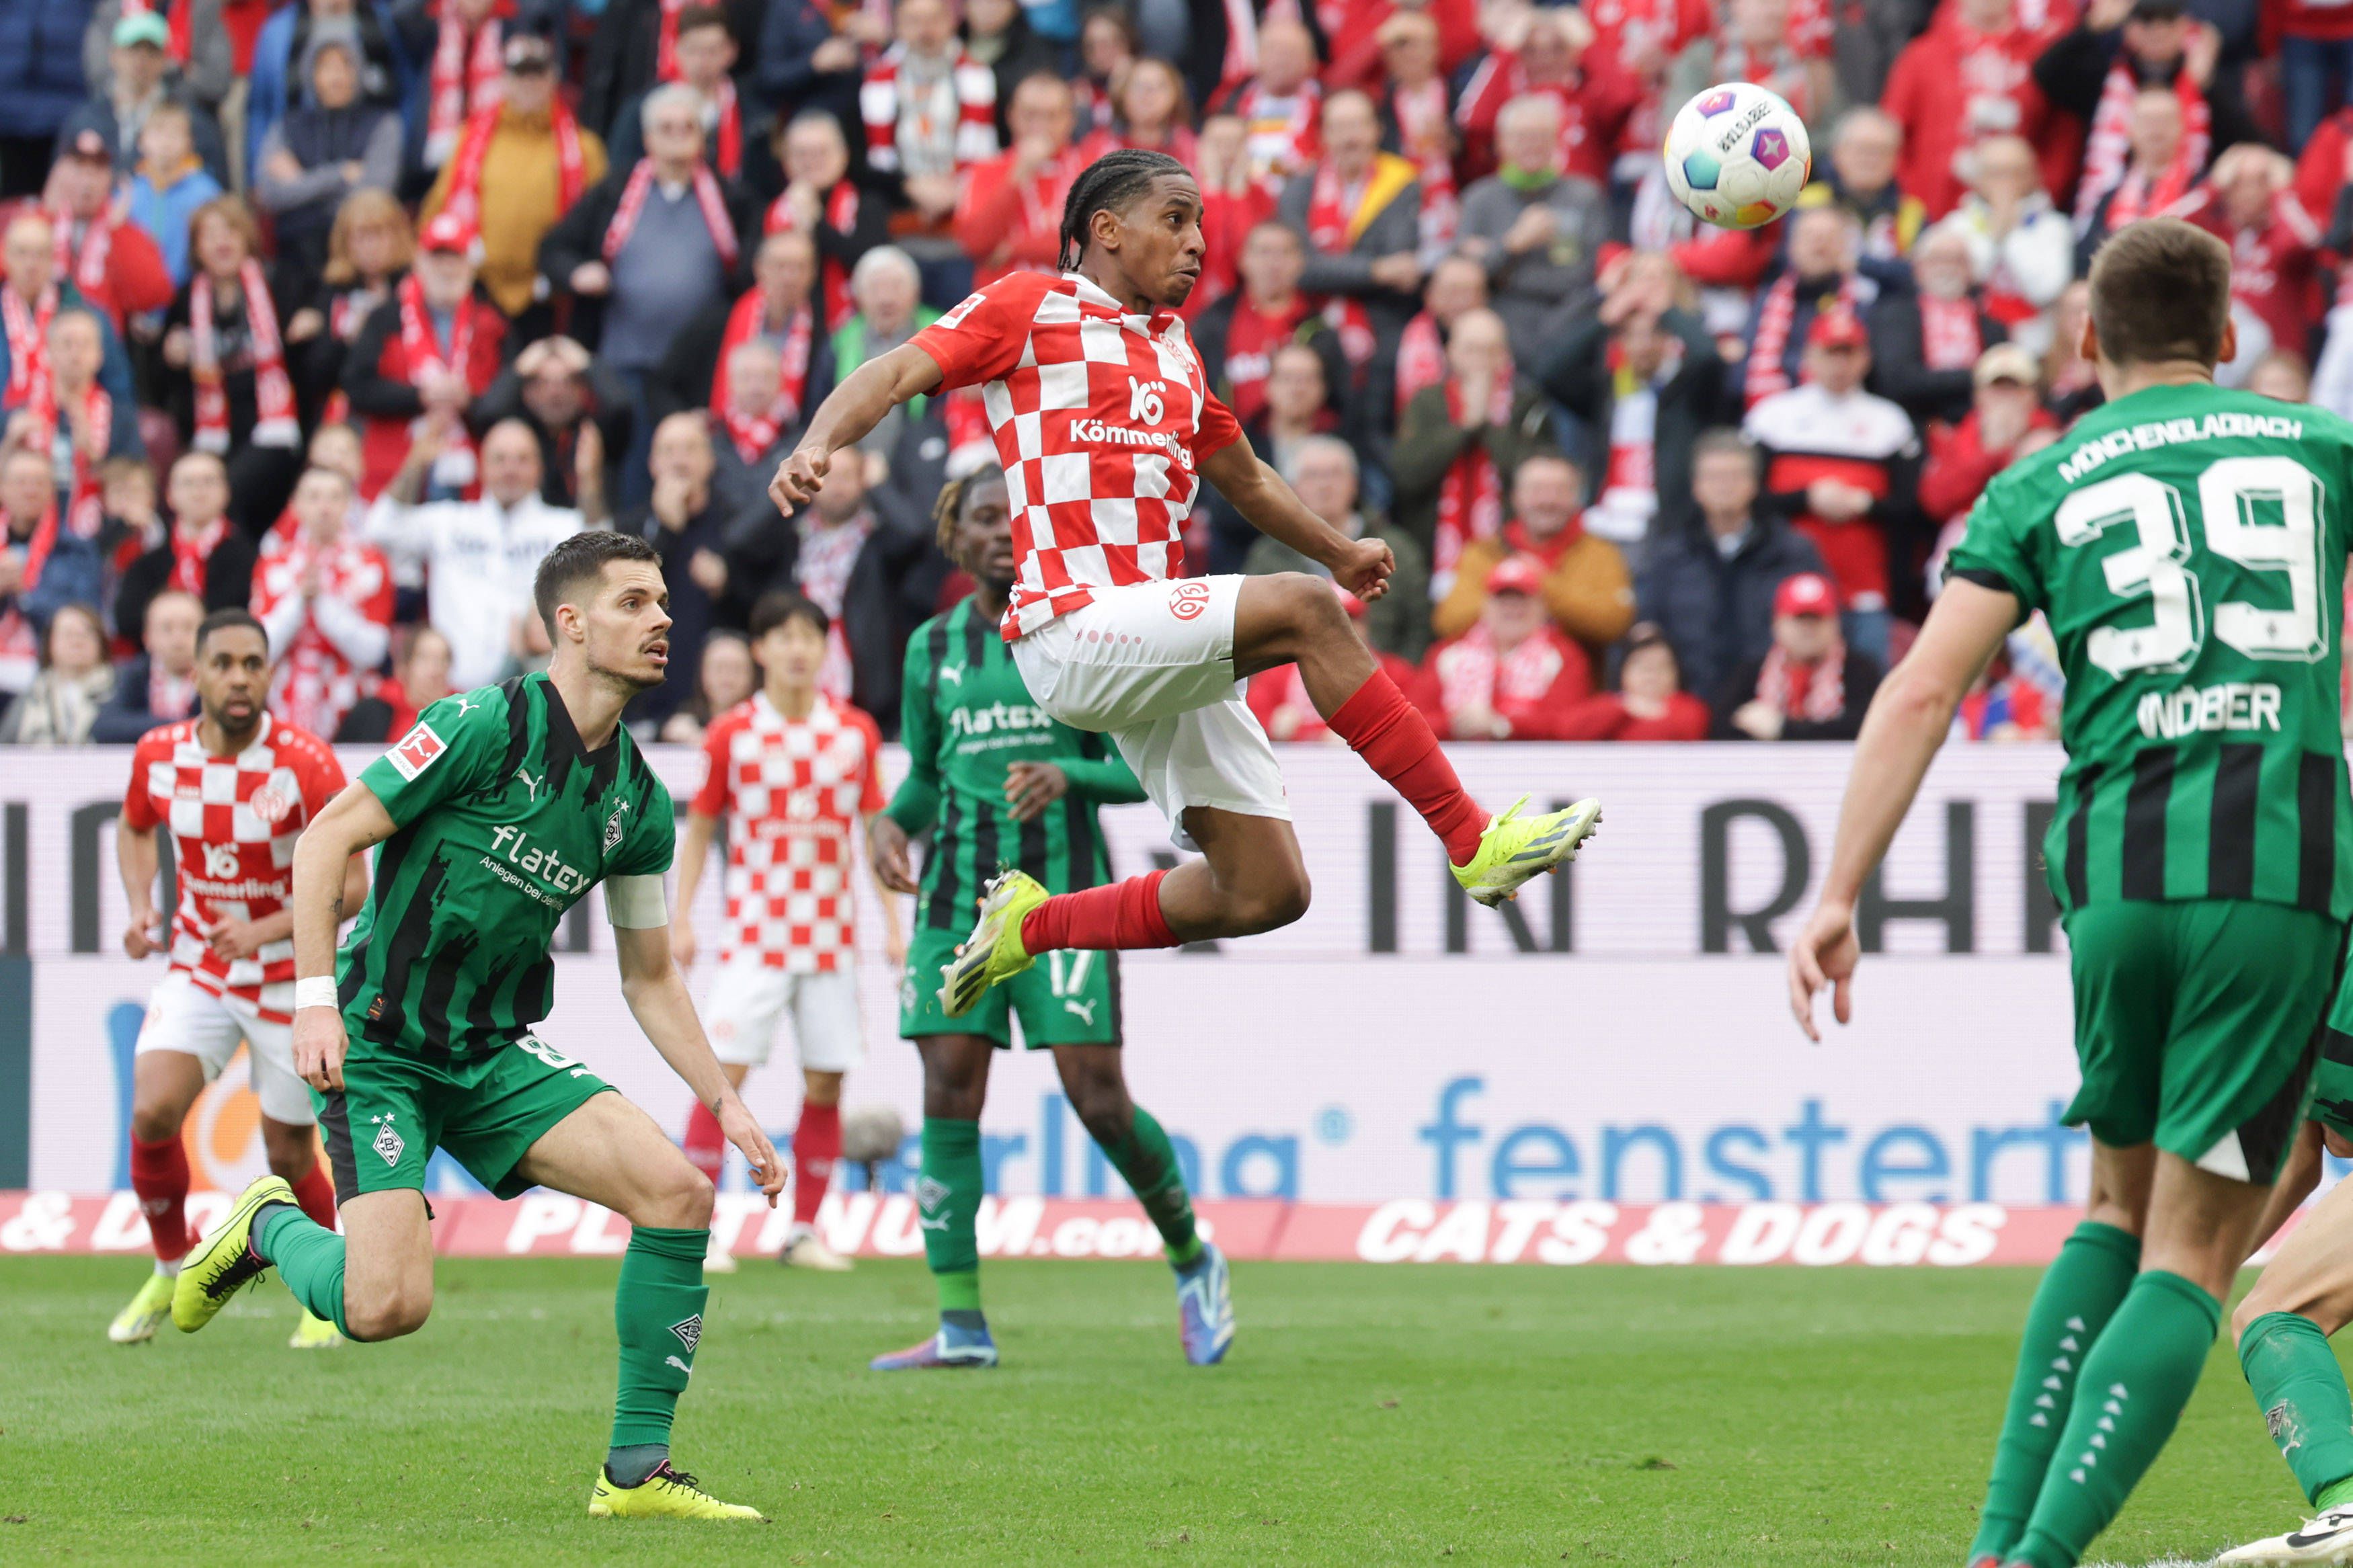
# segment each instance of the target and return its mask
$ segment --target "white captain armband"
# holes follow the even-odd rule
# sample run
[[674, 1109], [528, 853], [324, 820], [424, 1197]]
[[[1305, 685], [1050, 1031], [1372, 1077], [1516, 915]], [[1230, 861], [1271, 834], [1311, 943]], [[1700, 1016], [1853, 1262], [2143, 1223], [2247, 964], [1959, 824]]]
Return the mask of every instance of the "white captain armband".
[[615, 876], [604, 882], [609, 921], [614, 927], [625, 929], [652, 929], [670, 924], [664, 878], [659, 874]]

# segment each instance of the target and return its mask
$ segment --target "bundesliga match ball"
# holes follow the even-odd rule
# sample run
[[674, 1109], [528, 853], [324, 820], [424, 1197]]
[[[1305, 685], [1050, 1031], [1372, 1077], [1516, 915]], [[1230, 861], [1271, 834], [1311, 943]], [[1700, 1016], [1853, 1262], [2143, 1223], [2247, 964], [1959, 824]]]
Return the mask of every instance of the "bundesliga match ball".
[[1663, 147], [1666, 179], [1675, 198], [1696, 216], [1710, 224], [1736, 229], [1753, 229], [1781, 216], [1793, 206], [1810, 176], [1811, 162], [1809, 136], [1800, 117], [1782, 98], [1762, 87], [1732, 81], [1708, 89], [1692, 99], [1672, 120]]

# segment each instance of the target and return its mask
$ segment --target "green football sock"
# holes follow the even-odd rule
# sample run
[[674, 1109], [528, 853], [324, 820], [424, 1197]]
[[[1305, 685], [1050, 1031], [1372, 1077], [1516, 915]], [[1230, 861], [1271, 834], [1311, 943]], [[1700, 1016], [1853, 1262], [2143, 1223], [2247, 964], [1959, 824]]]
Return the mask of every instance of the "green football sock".
[[2313, 1502], [2316, 1512], [2324, 1512], [2353, 1503], [2353, 1475], [2325, 1487]]
[[925, 1117], [921, 1131], [922, 1172], [916, 1187], [922, 1233], [928, 1266], [934, 1276], [941, 1312], [980, 1312], [976, 1225], [977, 1208], [985, 1183], [977, 1121]]
[[315, 1223], [291, 1204], [266, 1205], [255, 1221], [251, 1240], [257, 1253], [271, 1264], [297, 1300], [316, 1316], [331, 1321], [346, 1338], [352, 1337], [345, 1321], [344, 1291], [346, 1247], [343, 1237]]
[[2139, 1266], [2139, 1238], [2117, 1227], [2086, 1220], [2075, 1229], [2042, 1278], [2029, 1313], [1976, 1539], [1967, 1555], [1972, 1564], [1988, 1556], [2005, 1563], [2024, 1532], [2068, 1413], [2079, 1367], [2129, 1288]]
[[1202, 1247], [1179, 1164], [1167, 1135], [1150, 1112], [1136, 1105], [1126, 1136], [1100, 1143], [1104, 1152], [1129, 1185], [1161, 1236], [1170, 1263], [1181, 1268], [1199, 1256]]
[[2325, 1335], [2311, 1320], [2295, 1313], [2272, 1312], [2256, 1319], [2242, 1337], [2239, 1349], [2242, 1368], [2272, 1435], [2307, 1499], [2319, 1509], [2353, 1475], [2353, 1401], [2341, 1368]]
[[619, 1350], [618, 1384], [611, 1447], [668, 1444], [679, 1396], [686, 1390], [703, 1326], [703, 1310], [709, 1292], [702, 1281], [702, 1264], [710, 1241], [707, 1228], [667, 1228], [635, 1226], [622, 1262], [615, 1308]]
[[2164, 1447], [2199, 1381], [2221, 1321], [2221, 1304], [2200, 1286], [2178, 1274], [2150, 1269], [2140, 1274], [2081, 1368], [2082, 1396], [2074, 1401], [2025, 1534], [2011, 1556], [2033, 1568], [2073, 1568], [2092, 1541], [2113, 1521], [2138, 1480]]

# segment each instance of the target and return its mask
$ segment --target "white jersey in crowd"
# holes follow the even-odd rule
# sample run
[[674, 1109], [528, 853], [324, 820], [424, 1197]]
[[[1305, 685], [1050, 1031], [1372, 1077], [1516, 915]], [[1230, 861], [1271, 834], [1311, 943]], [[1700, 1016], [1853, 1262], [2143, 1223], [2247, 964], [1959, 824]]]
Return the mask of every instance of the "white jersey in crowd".
[[505, 674], [510, 661], [511, 636], [514, 620], [532, 606], [533, 576], [541, 561], [561, 540], [584, 529], [584, 519], [577, 510], [547, 506], [535, 491], [510, 510], [490, 499], [404, 506], [387, 489], [369, 509], [364, 533], [395, 561], [420, 563], [426, 567], [429, 622], [448, 639], [451, 648], [450, 686], [460, 691], [495, 683]]

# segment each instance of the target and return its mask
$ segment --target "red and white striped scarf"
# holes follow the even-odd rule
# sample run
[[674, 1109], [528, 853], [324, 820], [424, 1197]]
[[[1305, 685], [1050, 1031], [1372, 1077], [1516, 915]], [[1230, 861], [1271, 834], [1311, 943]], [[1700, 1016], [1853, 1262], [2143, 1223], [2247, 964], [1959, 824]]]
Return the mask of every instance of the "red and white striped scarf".
[[[2127, 60], [2119, 58], [2105, 79], [2088, 134], [2075, 210], [2079, 226], [2088, 226], [2102, 198], [2125, 180], [2130, 157], [2128, 131], [2132, 101], [2143, 86]], [[2172, 85], [2182, 108], [2183, 133], [2173, 168], [2189, 170], [2179, 182], [2182, 191], [2206, 163], [2211, 145], [2211, 112], [2203, 93], [2185, 67], [2179, 70]], [[2145, 205], [2135, 216], [2158, 210], [2166, 202]], [[2174, 175], [2171, 169], [2159, 184], [2170, 184]], [[2111, 217], [2111, 232], [2122, 224]], [[2176, 190], [2167, 203], [2182, 194]]]
[[1488, 626], [1480, 622], [1442, 650], [1435, 662], [1442, 705], [1450, 713], [1464, 708], [1497, 709], [1540, 700], [1560, 676], [1566, 662], [1559, 647], [1540, 631], [1524, 638], [1509, 649], [1500, 648]]
[[430, 65], [428, 88], [427, 158], [452, 146], [472, 118], [497, 105], [502, 95], [504, 20], [512, 15], [512, 5], [502, 3], [470, 37], [455, 0], [441, 0], [438, 8], [436, 46]]
[[9, 378], [4, 405], [11, 409], [24, 405], [33, 395], [37, 384], [47, 380], [47, 331], [59, 302], [54, 284], [45, 289], [34, 309], [28, 311], [20, 294], [14, 288], [0, 288], [0, 323], [4, 323], [10, 358]]
[[794, 570], [796, 584], [803, 595], [827, 611], [831, 623], [827, 637], [827, 651], [818, 677], [818, 686], [828, 696], [846, 702], [852, 688], [854, 670], [842, 616], [848, 587], [857, 559], [876, 524], [865, 513], [847, 522], [820, 527], [813, 511], [804, 514], [806, 521]]
[[[421, 388], [428, 373], [436, 372], [465, 378], [471, 384], [475, 320], [470, 300], [463, 300], [452, 311], [451, 344], [446, 355], [440, 347], [420, 280], [412, 273], [404, 279], [397, 291], [405, 374], [411, 384]], [[451, 438], [452, 449], [470, 451], [462, 423], [457, 425]]]
[[1258, 69], [1258, 21], [1251, 0], [1223, 0], [1228, 36], [1220, 70], [1219, 88], [1223, 91], [1249, 79]]
[[[849, 268], [824, 255], [819, 246], [819, 276], [828, 331], [838, 331], [857, 310], [849, 290]], [[844, 178], [827, 192], [822, 204], [821, 224], [845, 236], [856, 226], [860, 211], [860, 194], [853, 181]], [[785, 194], [781, 194], [765, 214], [764, 233], [793, 232], [797, 221]], [[808, 237], [816, 244], [818, 236]]]
[[[479, 223], [480, 184], [490, 144], [501, 121], [503, 107], [494, 101], [469, 118], [455, 153], [444, 210]], [[556, 145], [559, 213], [570, 211], [586, 189], [585, 158], [577, 118], [559, 96], [551, 106], [551, 129]]]
[[[1236, 96], [1229, 111], [1242, 119], [1246, 126], [1248, 153], [1254, 175], [1288, 176], [1310, 166], [1320, 155], [1321, 85], [1311, 79], [1285, 100], [1271, 100], [1261, 86], [1253, 79]], [[1269, 104], [1286, 101], [1288, 106], [1280, 115], [1270, 110]]]
[[659, 0], [659, 23], [657, 57], [657, 80], [665, 84], [679, 79], [681, 72], [676, 58], [679, 16], [688, 0]]
[[[1503, 493], [1499, 473], [1482, 441], [1469, 443], [1446, 471], [1438, 495], [1432, 569], [1451, 576], [1465, 547], [1473, 541], [1494, 537], [1502, 528]], [[1514, 393], [1514, 372], [1508, 361], [1499, 371], [1482, 424], [1500, 427], [1509, 422]], [[1459, 427], [1469, 422], [1472, 414], [1465, 408], [1459, 383], [1450, 380], [1444, 389], [1450, 423]]]
[[[797, 310], [782, 332], [778, 347], [781, 371], [778, 403], [784, 411], [780, 426], [796, 422], [806, 393], [815, 335], [814, 311], [805, 304]], [[736, 347], [758, 338], [778, 336], [765, 330], [766, 302], [756, 288], [741, 296], [733, 308], [723, 333], [710, 396], [711, 408], [726, 417], [730, 401], [727, 381], [727, 365]], [[776, 439], [773, 430], [755, 450], [764, 451]]]
[[[85, 427], [90, 434], [87, 444], [77, 437], [72, 443], [72, 479], [68, 507], [77, 531], [95, 535], [101, 487], [97, 473], [111, 447], [112, 400], [95, 378], [80, 395]], [[54, 376], [46, 374], [37, 379], [25, 409], [29, 426], [26, 442], [31, 450], [46, 455], [52, 452], [60, 422]]]
[[1839, 640], [1818, 664], [1801, 665], [1790, 659], [1777, 643], [1761, 664], [1755, 698], [1787, 719], [1819, 723], [1834, 720], [1844, 710], [1843, 667], [1847, 649]]
[[[1325, 159], [1316, 166], [1306, 218], [1310, 247], [1319, 254], [1337, 256], [1347, 253], [1396, 192], [1397, 182], [1390, 165], [1405, 162], [1382, 153], [1356, 184], [1353, 203], [1333, 163]], [[1339, 334], [1343, 353], [1352, 368], [1368, 363], [1377, 344], [1375, 329], [1363, 300], [1350, 295], [1333, 295], [1326, 299], [1324, 316]]]
[[[992, 72], [959, 48], [947, 71], [956, 110], [952, 140], [952, 158], [958, 168], [993, 157], [998, 150], [995, 119], [995, 79]], [[895, 46], [869, 69], [860, 89], [860, 102], [870, 166], [885, 173], [904, 173], [899, 144], [903, 90], [900, 79], [907, 51], [903, 44]], [[937, 137], [943, 129], [925, 121], [917, 127], [918, 137]]]
[[1942, 371], [1973, 368], [1984, 347], [1978, 313], [1975, 303], [1968, 298], [1947, 299], [1924, 292], [1919, 297], [1924, 362], [1927, 369]]
[[[260, 265], [249, 257], [239, 268], [239, 284], [255, 381], [256, 422], [248, 440], [254, 446], [292, 448], [299, 445], [300, 432], [292, 387], [285, 368], [283, 348], [273, 305]], [[226, 455], [231, 445], [231, 413], [226, 376], [222, 370], [213, 310], [214, 283], [209, 274], [199, 269], [192, 281], [190, 304], [191, 374], [195, 385], [195, 447], [199, 450]]]
[[227, 533], [230, 523], [222, 516], [193, 533], [183, 525], [174, 523], [168, 539], [174, 563], [165, 587], [186, 592], [200, 597], [204, 595], [209, 559]]
[[793, 422], [797, 411], [794, 401], [781, 394], [763, 414], [743, 414], [730, 405], [715, 410], [715, 415], [739, 458], [747, 464], [755, 462], [774, 447], [786, 428]]
[[[1786, 272], [1767, 290], [1760, 306], [1757, 331], [1748, 351], [1744, 384], [1745, 405], [1752, 407], [1767, 396], [1788, 389], [1791, 384], [1784, 362], [1796, 316], [1798, 279], [1794, 272]], [[1853, 310], [1859, 299], [1852, 276], [1841, 279], [1836, 309]]]
[[2105, 212], [2105, 231], [2111, 234], [2142, 218], [2164, 214], [2188, 195], [2195, 171], [2178, 158], [2153, 180], [2136, 168], [2128, 168], [2117, 184]]
[[[716, 177], [707, 162], [697, 160], [691, 180], [694, 195], [723, 267], [733, 270], [740, 253], [738, 238]], [[654, 161], [646, 157], [640, 160], [630, 176], [603, 240], [601, 255], [608, 265], [615, 261], [630, 238], [657, 176]]]
[[1408, 156], [1414, 160], [1422, 199], [1421, 233], [1425, 254], [1433, 254], [1451, 246], [1458, 229], [1460, 203], [1451, 157], [1439, 153], [1423, 154], [1417, 151], [1425, 137], [1434, 131], [1451, 129], [1445, 81], [1435, 77], [1418, 87], [1392, 89], [1390, 106]]
[[[269, 701], [273, 716], [317, 734], [332, 735], [361, 694], [363, 675], [320, 627], [315, 612], [305, 615], [284, 647], [278, 650]], [[347, 535], [322, 548], [304, 538], [257, 569], [253, 584], [255, 614], [266, 618], [294, 593], [314, 559], [320, 568], [322, 596], [335, 599], [368, 619], [389, 618], [391, 592], [388, 563], [375, 548]]]
[[96, 297], [105, 294], [114, 223], [119, 220], [120, 213], [112, 206], [89, 220], [78, 252], [71, 240], [76, 217], [64, 208], [52, 209], [47, 215], [53, 228], [57, 277], [69, 278], [85, 295]]

